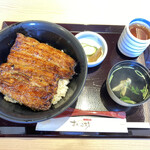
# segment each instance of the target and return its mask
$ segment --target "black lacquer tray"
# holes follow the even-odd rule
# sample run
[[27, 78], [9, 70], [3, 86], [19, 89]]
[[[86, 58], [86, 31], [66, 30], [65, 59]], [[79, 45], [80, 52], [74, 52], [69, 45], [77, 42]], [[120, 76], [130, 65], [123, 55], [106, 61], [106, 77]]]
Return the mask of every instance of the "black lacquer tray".
[[[108, 54], [103, 62], [99, 66], [92, 68], [88, 68], [88, 74], [84, 89], [74, 105], [70, 107], [74, 108], [95, 111], [125, 111], [127, 116], [127, 122], [150, 122], [150, 101], [149, 101], [143, 105], [136, 107], [132, 108], [124, 107], [120, 106], [113, 101], [109, 96], [106, 89], [106, 84], [105, 84], [108, 73], [112, 66], [116, 63], [123, 60], [132, 60], [130, 58], [123, 56], [119, 51], [117, 47], [117, 42], [120, 35], [124, 27], [125, 26], [111, 25], [94, 25], [72, 24], [59, 24], [73, 33], [74, 35], [82, 31], [93, 31], [98, 33], [102, 35], [105, 39], [108, 45]], [[150, 138], [150, 129], [144, 128], [129, 128], [127, 133], [102, 133], [96, 132], [92, 133], [78, 132], [57, 132], [35, 131], [36, 124], [22, 124], [10, 122], [0, 118], [0, 137], [66, 137], [91, 138], [92, 137], [101, 138]], [[142, 63], [146, 62], [147, 67], [150, 69], [149, 65], [150, 61], [150, 47], [148, 47], [145, 52], [145, 53], [140, 56], [141, 59], [137, 58], [132, 59], [139, 62]], [[16, 22], [3, 22], [3, 28], [4, 28]]]

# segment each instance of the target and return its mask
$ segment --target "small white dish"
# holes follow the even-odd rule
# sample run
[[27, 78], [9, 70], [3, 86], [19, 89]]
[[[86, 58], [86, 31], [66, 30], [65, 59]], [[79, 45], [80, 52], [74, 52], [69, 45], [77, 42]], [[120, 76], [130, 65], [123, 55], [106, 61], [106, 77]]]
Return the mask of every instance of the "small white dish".
[[87, 61], [88, 59], [88, 55], [92, 55], [90, 54], [94, 53], [93, 47], [95, 48], [96, 46], [96, 49], [99, 49], [101, 46], [102, 54], [101, 56], [97, 58], [97, 60], [93, 62], [89, 62], [88, 60], [88, 67], [94, 67], [100, 64], [105, 58], [108, 52], [108, 48], [107, 44], [105, 40], [102, 36], [97, 33], [90, 31], [84, 31], [82, 32], [81, 32], [75, 35], [76, 38], [78, 39], [82, 46], [83, 46], [83, 43], [85, 43], [89, 45], [90, 47], [91, 45], [91, 53], [89, 48], [89, 50], [85, 49], [85, 47], [82, 48], [84, 49], [87, 56]]

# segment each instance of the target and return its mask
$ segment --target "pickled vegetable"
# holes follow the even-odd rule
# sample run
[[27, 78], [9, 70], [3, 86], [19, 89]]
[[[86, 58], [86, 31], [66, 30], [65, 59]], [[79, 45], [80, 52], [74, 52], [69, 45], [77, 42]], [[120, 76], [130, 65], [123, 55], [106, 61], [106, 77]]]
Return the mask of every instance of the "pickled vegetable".
[[90, 55], [94, 54], [97, 50], [97, 47], [95, 46], [90, 45], [85, 43], [81, 43], [81, 44], [84, 49], [86, 55]]
[[97, 61], [98, 58], [102, 56], [103, 53], [102, 48], [101, 46], [100, 48], [96, 50], [96, 52], [92, 55], [88, 56], [88, 62], [93, 62]]

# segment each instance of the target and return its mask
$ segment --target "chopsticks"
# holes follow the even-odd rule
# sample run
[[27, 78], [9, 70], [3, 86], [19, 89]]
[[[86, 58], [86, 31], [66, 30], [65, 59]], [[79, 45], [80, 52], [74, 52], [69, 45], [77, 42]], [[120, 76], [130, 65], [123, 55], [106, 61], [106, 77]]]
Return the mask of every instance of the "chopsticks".
[[108, 117], [115, 118], [119, 118], [123, 119], [126, 118], [126, 113], [122, 111], [117, 112], [111, 111], [95, 111], [81, 110], [69, 107], [68, 109], [59, 115], [54, 118], [68, 117], [83, 116], [95, 116]]

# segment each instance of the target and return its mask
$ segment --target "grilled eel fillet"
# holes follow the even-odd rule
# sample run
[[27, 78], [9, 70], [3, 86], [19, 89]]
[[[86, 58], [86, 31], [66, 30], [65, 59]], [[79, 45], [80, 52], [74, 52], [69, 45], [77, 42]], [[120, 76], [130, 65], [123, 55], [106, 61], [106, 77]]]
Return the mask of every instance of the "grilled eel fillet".
[[74, 60], [69, 56], [63, 52], [48, 45], [43, 43], [39, 42], [33, 38], [29, 37], [25, 37], [22, 33], [18, 33], [14, 44], [11, 49], [7, 59], [6, 63], [1, 64], [0, 69], [0, 92], [15, 100], [19, 103], [29, 107], [34, 110], [48, 110], [51, 105], [51, 100], [56, 93], [58, 85], [58, 79], [71, 79], [74, 74], [74, 68], [76, 64]]

